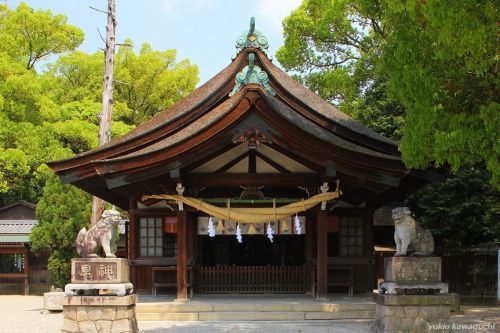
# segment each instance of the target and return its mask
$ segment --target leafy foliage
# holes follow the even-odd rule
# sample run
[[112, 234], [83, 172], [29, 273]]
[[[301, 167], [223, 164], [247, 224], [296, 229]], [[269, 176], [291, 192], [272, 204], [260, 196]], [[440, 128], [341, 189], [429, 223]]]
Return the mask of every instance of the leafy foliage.
[[430, 165], [449, 165], [457, 172], [462, 166], [485, 163], [492, 176], [493, 183], [500, 189], [500, 122], [498, 82], [498, 3], [494, 1], [478, 1], [470, 0], [453, 2], [409, 0], [404, 2], [385, 2], [383, 11], [384, 23], [387, 30], [387, 40], [383, 48], [383, 67], [389, 78], [389, 93], [404, 105], [407, 113], [401, 148], [405, 162], [409, 167], [424, 168]]
[[71, 185], [66, 185], [62, 184], [57, 176], [51, 173], [46, 182], [41, 199], [38, 203], [36, 213], [39, 223], [33, 230], [30, 236], [32, 249], [36, 252], [47, 251], [51, 253], [49, 260], [49, 269], [54, 285], [61, 287], [69, 281], [70, 274], [69, 263], [69, 259], [75, 256], [74, 241], [79, 230], [83, 227], [88, 227], [90, 219], [91, 201], [90, 195], [82, 191]]
[[297, 80], [322, 97], [337, 105], [340, 109], [374, 130], [395, 140], [400, 140], [402, 132], [404, 109], [398, 101], [387, 96], [386, 91], [387, 75], [381, 70], [380, 55], [386, 32], [382, 26], [380, 8], [375, 2], [362, 0], [304, 0], [299, 8], [293, 11], [284, 21], [285, 44], [277, 51], [277, 58], [285, 69], [292, 72]]
[[74, 50], [83, 42], [84, 34], [82, 30], [74, 26], [69, 25], [65, 16], [61, 15], [53, 15], [50, 10], [44, 11], [40, 10], [36, 11], [23, 2], [22, 2], [15, 11], [10, 11], [6, 6], [0, 7], [0, 23], [1, 31], [0, 36], [2, 40], [2, 51], [6, 51], [11, 57], [23, 63], [28, 70], [33, 68], [38, 61], [52, 54], [57, 54]]
[[457, 248], [491, 242], [500, 242], [500, 198], [499, 194], [488, 181], [490, 175], [482, 168], [467, 168], [441, 182], [429, 185], [410, 196], [409, 203], [419, 223], [431, 230], [438, 244], [447, 247]]

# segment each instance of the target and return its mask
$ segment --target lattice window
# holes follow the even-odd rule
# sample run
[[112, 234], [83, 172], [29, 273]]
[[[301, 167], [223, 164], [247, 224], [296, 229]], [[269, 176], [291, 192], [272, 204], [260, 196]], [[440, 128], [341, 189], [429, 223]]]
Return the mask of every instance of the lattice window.
[[23, 273], [24, 271], [24, 254], [16, 253], [12, 253], [14, 254], [0, 254], [0, 273]]
[[177, 247], [176, 234], [165, 234], [164, 237], [163, 242], [164, 246], [163, 249], [164, 253], [164, 257], [171, 258], [176, 258], [177, 254]]
[[149, 217], [147, 218], [140, 218], [140, 256], [147, 257], [163, 257], [163, 219], [160, 217]]
[[359, 256], [363, 255], [363, 217], [341, 217], [340, 224], [340, 256]]

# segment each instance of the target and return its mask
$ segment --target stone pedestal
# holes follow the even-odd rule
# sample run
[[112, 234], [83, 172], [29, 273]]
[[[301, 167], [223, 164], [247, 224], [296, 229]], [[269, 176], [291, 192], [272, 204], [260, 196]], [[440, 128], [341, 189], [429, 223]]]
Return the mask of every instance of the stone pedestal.
[[129, 281], [129, 268], [127, 259], [119, 258], [73, 258], [71, 261], [71, 283], [65, 286], [65, 291], [67, 296], [73, 296], [81, 294], [85, 291], [95, 290], [96, 295], [99, 290], [106, 290], [118, 296], [123, 296], [127, 294], [131, 294], [133, 290], [133, 286]]
[[374, 293], [373, 297], [376, 304], [375, 318], [371, 327], [371, 331], [379, 333], [406, 332], [410, 333], [431, 332], [451, 332], [451, 326], [449, 320], [451, 299], [449, 295], [387, 295]]
[[389, 257], [385, 259], [384, 276], [385, 280], [379, 285], [379, 291], [373, 294], [376, 307], [375, 317], [371, 327], [371, 331], [377, 333], [408, 332], [451, 332], [449, 320], [452, 298], [448, 293], [448, 284], [441, 282], [441, 259], [437, 257], [402, 257]]
[[63, 327], [61, 333], [99, 332], [106, 333], [134, 333], [138, 332], [135, 310], [135, 306], [137, 299], [137, 295], [129, 295], [127, 296], [78, 296], [64, 297], [62, 301], [64, 317]]
[[[66, 297], [61, 300], [64, 316], [64, 323], [61, 332], [80, 333], [94, 332], [105, 333], [133, 333], [138, 332], [135, 310], [137, 295], [126, 295], [131, 293], [133, 287], [129, 280], [128, 260], [119, 258], [73, 258], [71, 264], [71, 283], [65, 286]], [[100, 293], [106, 293], [106, 296], [99, 296]]]
[[437, 257], [413, 257], [401, 256], [399, 257], [386, 257], [384, 263], [384, 276], [385, 280], [379, 285], [379, 293], [396, 294], [448, 294], [448, 285], [441, 282], [441, 258]]

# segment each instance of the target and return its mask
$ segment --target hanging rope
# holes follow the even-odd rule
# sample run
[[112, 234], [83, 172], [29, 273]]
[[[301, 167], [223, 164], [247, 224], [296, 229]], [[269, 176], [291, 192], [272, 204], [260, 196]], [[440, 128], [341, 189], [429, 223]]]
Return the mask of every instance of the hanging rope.
[[227, 202], [227, 207], [219, 207], [206, 203], [201, 200], [189, 197], [185, 197], [181, 195], [170, 195], [168, 194], [143, 196], [142, 200], [149, 199], [154, 199], [180, 201], [192, 207], [200, 210], [206, 213], [210, 216], [214, 216], [223, 220], [229, 220], [241, 223], [264, 223], [281, 220], [312, 208], [322, 202], [333, 200], [339, 198], [339, 189], [333, 192], [320, 193], [310, 198], [293, 203], [286, 206], [276, 207], [274, 203], [272, 208], [231, 208], [229, 199]]

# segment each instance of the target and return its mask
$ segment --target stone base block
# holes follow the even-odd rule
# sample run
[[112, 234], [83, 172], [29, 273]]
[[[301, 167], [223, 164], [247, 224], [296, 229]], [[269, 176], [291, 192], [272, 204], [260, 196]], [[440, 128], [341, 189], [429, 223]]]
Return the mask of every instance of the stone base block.
[[113, 333], [135, 333], [139, 332], [136, 317], [135, 306], [137, 299], [136, 295], [123, 296], [125, 297], [113, 296], [76, 296], [66, 297], [62, 300], [64, 317], [63, 327], [60, 333], [82, 333], [90, 332]]
[[65, 297], [65, 293], [63, 292], [46, 292], [48, 293], [44, 293], [44, 310], [51, 311], [62, 311], [63, 307], [61, 303], [61, 299]]
[[400, 256], [396, 257], [386, 257], [384, 263], [384, 278], [386, 282], [417, 283], [426, 283], [441, 282], [441, 258], [439, 257]]
[[417, 333], [430, 332], [451, 332], [450, 318], [450, 297], [447, 295], [386, 295], [374, 294], [374, 299], [376, 303], [375, 317], [371, 327], [371, 332], [378, 333], [407, 332]]
[[129, 283], [129, 271], [128, 260], [123, 258], [73, 258], [71, 261], [71, 283]]
[[77, 296], [80, 292], [88, 290], [110, 290], [113, 295], [121, 296], [130, 295], [133, 290], [133, 284], [131, 283], [110, 284], [102, 283], [98, 284], [94, 283], [82, 284], [76, 284], [72, 283], [65, 286], [65, 294], [68, 296]]
[[401, 295], [406, 294], [410, 295], [427, 294], [431, 295], [436, 294], [448, 294], [448, 284], [443, 282], [419, 283], [415, 283], [413, 282], [409, 283], [393, 282], [385, 281], [380, 284], [379, 289], [380, 293], [392, 294], [396, 294]]

